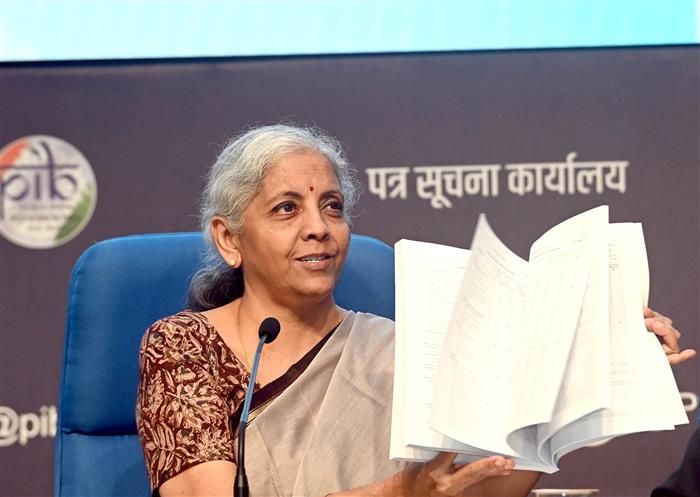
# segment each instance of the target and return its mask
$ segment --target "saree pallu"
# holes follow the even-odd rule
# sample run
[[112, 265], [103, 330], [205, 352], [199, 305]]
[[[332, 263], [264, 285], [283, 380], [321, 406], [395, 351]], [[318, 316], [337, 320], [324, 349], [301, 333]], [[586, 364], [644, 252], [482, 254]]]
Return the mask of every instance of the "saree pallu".
[[349, 312], [307, 368], [283, 392], [261, 407], [246, 429], [246, 465], [251, 497], [321, 496], [383, 480], [403, 468], [403, 463], [390, 461], [389, 456], [394, 350], [394, 325], [392, 321], [369, 314]]

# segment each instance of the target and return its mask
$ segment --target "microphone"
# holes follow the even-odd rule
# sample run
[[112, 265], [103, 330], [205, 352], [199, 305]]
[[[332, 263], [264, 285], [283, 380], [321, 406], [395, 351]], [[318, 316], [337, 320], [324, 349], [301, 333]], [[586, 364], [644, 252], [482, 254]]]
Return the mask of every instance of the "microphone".
[[272, 317], [268, 317], [262, 321], [261, 325], [260, 325], [258, 334], [260, 339], [265, 338], [265, 343], [271, 343], [276, 339], [279, 334], [280, 330], [280, 323], [276, 318]]
[[249, 380], [249, 383], [241, 413], [238, 432], [238, 444], [237, 471], [234, 486], [234, 497], [249, 497], [249, 488], [244, 466], [244, 453], [245, 431], [248, 421], [250, 406], [256, 378], [258, 365], [260, 360], [263, 344], [270, 343], [276, 339], [280, 331], [280, 324], [278, 320], [273, 317], [268, 317], [261, 322], [258, 333], [260, 339], [255, 354]]

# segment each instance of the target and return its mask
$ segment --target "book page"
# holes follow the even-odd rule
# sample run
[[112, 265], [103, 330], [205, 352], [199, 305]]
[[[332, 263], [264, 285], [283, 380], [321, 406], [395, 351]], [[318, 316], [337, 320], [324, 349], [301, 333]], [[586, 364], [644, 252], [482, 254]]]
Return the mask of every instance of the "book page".
[[472, 246], [472, 253], [454, 307], [439, 364], [434, 393], [431, 425], [438, 431], [455, 440], [486, 450], [512, 456], [517, 455], [505, 442], [511, 393], [512, 345], [522, 307], [527, 263], [507, 248], [495, 235], [482, 214], [479, 218]]
[[406, 374], [411, 368], [405, 359], [407, 346], [406, 333], [406, 327], [407, 319], [411, 317], [410, 308], [406, 303], [407, 281], [413, 284], [408, 288], [413, 288], [415, 284], [411, 270], [407, 271], [412, 263], [413, 247], [422, 242], [413, 242], [406, 240], [401, 240], [395, 246], [395, 350], [391, 429], [390, 442], [390, 459], [395, 460], [420, 461], [427, 461], [433, 458], [438, 452], [409, 447], [406, 439], [411, 430], [405, 420], [405, 413], [420, 407], [412, 404], [411, 389], [405, 387], [410, 384], [405, 381]]
[[[590, 210], [566, 220], [542, 235], [532, 246], [525, 296], [525, 313], [523, 317], [523, 333], [519, 334], [515, 345], [516, 355], [513, 386], [513, 401], [509, 423], [510, 430], [533, 425], [548, 423], [556, 416], [555, 407], [560, 410], [558, 421], [565, 416], [568, 421], [609, 404], [609, 346], [607, 332], [607, 240], [608, 208], [604, 206]], [[568, 387], [563, 383], [564, 379], [574, 382]], [[510, 437], [511, 443], [516, 444], [517, 437]], [[599, 367], [603, 371], [590, 371]]]
[[464, 452], [473, 452], [473, 448], [457, 442], [433, 430], [429, 424], [435, 374], [448, 325], [450, 314], [469, 259], [469, 250], [430, 243], [402, 240], [395, 245], [396, 276], [396, 337], [394, 387], [391, 444], [391, 457], [395, 459], [414, 460], [428, 460], [435, 456], [437, 450], [450, 450]]
[[588, 234], [591, 254], [591, 267], [571, 349], [552, 417], [546, 431], [545, 438], [565, 425], [585, 415], [611, 406], [612, 402], [611, 384], [609, 306], [609, 270], [608, 207], [596, 210], [597, 221], [593, 221], [598, 228], [592, 226]]
[[564, 426], [586, 415], [612, 405], [610, 351], [609, 301], [609, 254], [607, 208], [599, 208], [589, 212], [597, 217], [593, 221], [599, 228], [590, 229], [587, 235], [591, 252], [591, 267], [571, 348], [550, 423], [540, 426], [538, 434], [538, 452], [541, 458], [551, 461], [551, 446], [547, 441], [553, 434]]
[[555, 463], [564, 454], [595, 441], [623, 434], [644, 431], [673, 429], [674, 425], [686, 423], [687, 419], [679, 393], [668, 362], [654, 335], [646, 330], [642, 309], [645, 297], [648, 293], [648, 268], [641, 225], [633, 223], [610, 224], [609, 231], [610, 324], [611, 334], [611, 376], [612, 404], [610, 408], [591, 414], [565, 427], [552, 436], [553, 458]]

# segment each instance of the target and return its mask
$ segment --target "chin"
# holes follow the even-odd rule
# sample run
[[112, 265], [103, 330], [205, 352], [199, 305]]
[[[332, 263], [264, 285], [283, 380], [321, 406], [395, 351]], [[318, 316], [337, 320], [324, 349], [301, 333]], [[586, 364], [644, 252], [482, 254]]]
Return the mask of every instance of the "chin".
[[313, 285], [305, 286], [301, 288], [297, 289], [297, 294], [302, 298], [307, 298], [316, 301], [320, 302], [328, 298], [331, 298], [335, 288], [334, 281], [333, 284]]

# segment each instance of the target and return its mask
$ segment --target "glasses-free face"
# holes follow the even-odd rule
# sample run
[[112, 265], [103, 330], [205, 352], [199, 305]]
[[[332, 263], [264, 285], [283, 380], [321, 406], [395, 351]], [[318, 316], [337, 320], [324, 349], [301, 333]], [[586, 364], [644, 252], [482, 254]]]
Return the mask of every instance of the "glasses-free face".
[[287, 157], [271, 168], [264, 178], [262, 188], [244, 213], [244, 230], [236, 239], [244, 271], [245, 291], [288, 305], [304, 305], [331, 298], [333, 290], [340, 275], [350, 241], [350, 230], [344, 216], [344, 199], [335, 173], [325, 157], [316, 152], [304, 152]]

